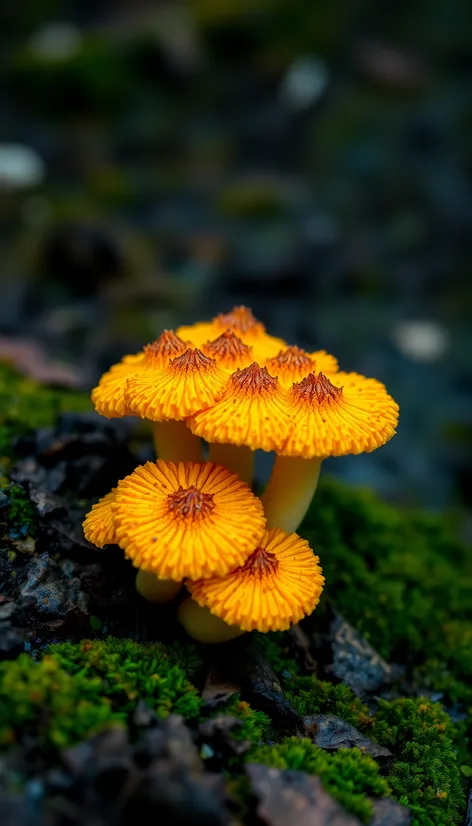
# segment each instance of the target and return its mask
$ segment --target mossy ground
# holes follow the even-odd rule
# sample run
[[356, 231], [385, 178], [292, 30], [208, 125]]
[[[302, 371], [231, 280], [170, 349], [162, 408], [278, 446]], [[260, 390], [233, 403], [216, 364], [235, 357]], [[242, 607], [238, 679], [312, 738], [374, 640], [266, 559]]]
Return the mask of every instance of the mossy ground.
[[7, 364], [0, 362], [0, 459], [11, 456], [15, 439], [37, 428], [48, 427], [54, 425], [58, 415], [67, 412], [86, 412], [92, 409], [89, 397], [85, 394], [69, 390], [48, 388], [29, 378], [19, 374]]
[[[370, 796], [390, 794], [413, 810], [413, 826], [440, 826], [462, 822], [466, 785], [472, 766], [470, 754], [472, 695], [472, 607], [469, 597], [472, 580], [472, 557], [444, 519], [406, 511], [381, 503], [375, 496], [324, 478], [301, 531], [321, 558], [327, 583], [322, 603], [313, 620], [321, 619], [329, 601], [388, 660], [405, 666], [405, 697], [379, 701], [374, 714], [346, 685], [324, 681], [302, 672], [290, 651], [285, 634], [259, 636], [264, 651], [281, 680], [286, 696], [301, 715], [320, 713], [337, 715], [392, 751], [393, 759], [385, 768], [355, 749], [328, 753], [308, 741], [292, 738], [280, 739], [269, 718], [236, 695], [217, 711], [204, 708], [196, 683], [202, 666], [202, 651], [190, 644], [139, 644], [130, 640], [109, 639], [51, 645], [37, 661], [23, 653], [18, 659], [0, 664], [0, 747], [5, 750], [33, 736], [49, 756], [107, 726], [130, 724], [137, 701], [142, 699], [160, 717], [180, 712], [194, 729], [203, 718], [222, 713], [237, 717], [242, 723], [234, 738], [251, 743], [247, 752], [228, 759], [225, 769], [240, 815], [254, 806], [243, 771], [245, 761], [260, 761], [272, 766], [295, 768], [317, 773], [330, 792], [349, 810], [368, 823], [371, 812]], [[53, 425], [58, 412], [88, 408], [88, 401], [78, 394], [46, 389], [0, 365], [0, 456], [11, 457], [13, 438], [34, 428]], [[24, 490], [9, 484], [7, 492], [11, 502], [9, 525], [32, 534], [35, 529], [35, 516]], [[437, 695], [440, 702], [418, 696], [423, 692]]]

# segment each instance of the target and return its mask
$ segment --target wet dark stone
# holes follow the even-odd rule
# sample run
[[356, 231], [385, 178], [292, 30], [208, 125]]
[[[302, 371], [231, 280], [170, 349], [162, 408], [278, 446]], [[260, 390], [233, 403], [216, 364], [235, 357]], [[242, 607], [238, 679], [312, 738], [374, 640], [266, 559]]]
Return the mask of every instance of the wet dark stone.
[[75, 637], [82, 636], [89, 631], [88, 597], [81, 589], [79, 580], [72, 577], [68, 579], [58, 564], [45, 552], [40, 556], [35, 556], [29, 560], [21, 575], [19, 594], [20, 599], [27, 598], [33, 600], [26, 624], [28, 631], [47, 636], [56, 635]]
[[339, 748], [358, 748], [362, 751], [369, 754], [376, 759], [393, 757], [389, 749], [372, 741], [360, 732], [356, 728], [340, 718], [332, 715], [317, 714], [305, 718], [305, 726], [314, 743], [321, 748], [329, 750], [335, 750]]
[[10, 499], [4, 492], [0, 491], [0, 511], [2, 511], [6, 509], [10, 506]]
[[[320, 780], [317, 776], [293, 770], [282, 770], [249, 763], [245, 768], [247, 777], [254, 795], [258, 798], [257, 815], [266, 826], [285, 826], [295, 822], [299, 826], [350, 826], [359, 826], [359, 820], [351, 815], [325, 791]], [[296, 811], [296, 821], [293, 816]]]
[[412, 814], [408, 808], [396, 802], [390, 798], [372, 800], [374, 815], [368, 826], [410, 826], [412, 819]]
[[340, 680], [350, 686], [356, 695], [361, 698], [378, 691], [384, 686], [392, 683], [402, 675], [402, 669], [398, 666], [388, 664], [362, 636], [347, 622], [341, 616], [335, 615], [330, 628], [333, 659], [332, 664], [326, 667], [326, 671], [331, 673]]
[[77, 810], [77, 824], [94, 823], [100, 826], [134, 826], [137, 816], [147, 822], [171, 823], [181, 826], [225, 826], [228, 822], [224, 804], [224, 778], [203, 773], [203, 766], [189, 731], [181, 717], [172, 715], [165, 720], [155, 720], [152, 727], [143, 732], [136, 747], [131, 744], [126, 729], [109, 730], [62, 753], [62, 771], [54, 770], [48, 773], [47, 793], [54, 797], [57, 812], [72, 801]]

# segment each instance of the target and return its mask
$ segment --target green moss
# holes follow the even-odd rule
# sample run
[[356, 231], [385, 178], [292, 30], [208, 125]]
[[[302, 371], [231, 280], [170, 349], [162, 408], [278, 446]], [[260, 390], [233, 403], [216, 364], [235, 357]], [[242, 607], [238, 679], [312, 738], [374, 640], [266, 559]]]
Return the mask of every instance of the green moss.
[[42, 748], [60, 748], [68, 746], [112, 723], [118, 723], [126, 716], [113, 710], [111, 700], [101, 694], [101, 682], [100, 678], [90, 679], [79, 674], [73, 677], [65, 671], [53, 656], [46, 656], [40, 663], [33, 661], [27, 654], [21, 654], [16, 661], [0, 663], [0, 748], [6, 748], [29, 736], [39, 739]]
[[302, 716], [316, 714], [326, 714], [338, 716], [355, 727], [365, 730], [373, 726], [373, 719], [365, 705], [357, 698], [349, 687], [343, 684], [335, 685], [329, 682], [319, 680], [315, 676], [303, 677], [295, 676], [284, 681], [285, 694], [296, 709]]
[[461, 781], [460, 766], [453, 741], [457, 736], [457, 731], [449, 717], [438, 704], [422, 699], [407, 699], [403, 698], [390, 702], [382, 701], [374, 719], [373, 734], [376, 740], [390, 748], [395, 756], [395, 761], [389, 776], [389, 782], [396, 798], [414, 811], [414, 826], [443, 826], [460, 822], [465, 799]]
[[385, 658], [418, 667], [428, 659], [441, 661], [456, 680], [463, 682], [465, 692], [472, 673], [472, 604], [469, 596], [472, 583], [472, 554], [456, 538], [444, 519], [406, 512], [381, 502], [371, 493], [350, 488], [336, 481], [324, 479], [300, 530], [320, 556], [327, 582], [323, 601], [330, 596], [338, 609], [374, 646]]
[[143, 700], [162, 718], [171, 713], [181, 714], [188, 719], [197, 718], [201, 707], [201, 700], [196, 690], [188, 680], [181, 668], [170, 661], [163, 646], [159, 644], [141, 644], [127, 639], [121, 640], [110, 637], [103, 641], [83, 641], [77, 644], [69, 643], [61, 643], [49, 647], [48, 651], [71, 676], [83, 675], [92, 680], [99, 678], [101, 682], [101, 694], [111, 700], [113, 707], [121, 712], [132, 712], [138, 699]]
[[248, 762], [260, 763], [275, 768], [303, 771], [318, 775], [327, 791], [348, 810], [367, 823], [372, 818], [372, 805], [367, 796], [387, 796], [390, 791], [387, 781], [380, 776], [378, 766], [372, 758], [356, 749], [341, 749], [334, 753], [327, 752], [313, 744], [310, 740], [293, 737], [284, 740], [281, 744], [273, 746], [264, 746], [254, 749], [247, 758]]
[[16, 534], [23, 536], [29, 535], [34, 536], [36, 529], [36, 514], [33, 506], [28, 496], [22, 487], [11, 483], [10, 485], [0, 486], [8, 496], [10, 500], [7, 517], [11, 535]]
[[91, 403], [87, 395], [69, 390], [51, 388], [43, 386], [31, 379], [20, 375], [8, 365], [0, 362], [0, 457], [11, 456], [13, 439], [26, 433], [32, 429], [53, 426], [59, 414], [72, 411], [77, 412], [85, 412], [91, 410]]
[[268, 735], [271, 725], [270, 718], [263, 712], [254, 710], [246, 701], [242, 701], [237, 693], [226, 703], [214, 710], [210, 715], [212, 717], [218, 716], [222, 714], [234, 717], [241, 721], [242, 726], [231, 734], [238, 742], [247, 741], [257, 745]]
[[109, 638], [105, 641], [84, 641], [78, 644], [67, 643], [50, 646], [42, 660], [38, 663], [24, 653], [16, 661], [0, 663], [0, 747], [5, 748], [28, 736], [38, 738], [42, 748], [61, 748], [79, 741], [106, 726], [125, 722], [133, 711], [138, 699], [142, 699], [162, 718], [171, 713], [179, 713], [190, 719], [198, 717], [201, 700], [181, 669], [170, 662], [162, 646], [155, 644], [139, 644], [132, 641]]

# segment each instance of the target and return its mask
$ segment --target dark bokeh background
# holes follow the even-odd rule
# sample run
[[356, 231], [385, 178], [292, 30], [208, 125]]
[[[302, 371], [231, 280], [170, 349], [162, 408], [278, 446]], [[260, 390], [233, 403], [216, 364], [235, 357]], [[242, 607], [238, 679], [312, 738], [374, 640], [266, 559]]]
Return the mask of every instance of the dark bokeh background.
[[434, 507], [472, 503], [472, 282], [472, 7], [468, 0], [414, 0], [387, 5], [368, 0], [173, 0], [166, 3], [132, 0], [3, 0], [0, 30], [0, 235], [1, 253], [0, 336], [39, 341], [51, 358], [71, 362], [89, 387], [108, 364], [155, 337], [162, 328], [209, 317], [238, 303], [248, 303], [273, 333], [309, 349], [326, 348], [338, 356], [342, 367], [381, 378], [402, 405], [399, 436], [376, 454], [333, 461], [330, 469], [355, 483], [367, 483], [391, 499]]

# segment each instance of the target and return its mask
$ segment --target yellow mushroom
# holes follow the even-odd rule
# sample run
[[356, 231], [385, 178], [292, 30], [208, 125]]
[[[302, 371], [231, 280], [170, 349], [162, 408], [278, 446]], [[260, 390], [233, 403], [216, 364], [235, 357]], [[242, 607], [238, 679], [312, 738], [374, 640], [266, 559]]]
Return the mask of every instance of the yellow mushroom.
[[380, 382], [357, 374], [333, 373], [329, 378], [322, 374], [311, 373], [300, 382], [294, 383], [288, 393], [288, 408], [291, 424], [286, 440], [276, 448], [277, 455], [272, 473], [262, 499], [269, 527], [278, 526], [288, 531], [297, 530], [310, 504], [316, 489], [322, 461], [326, 457], [371, 452], [385, 443], [394, 435], [398, 419], [398, 406]]
[[180, 581], [186, 577], [197, 578], [224, 574], [243, 563], [254, 549], [264, 532], [265, 520], [261, 503], [244, 483], [226, 469], [211, 462], [201, 463], [166, 463], [159, 460], [139, 467], [118, 485], [113, 510], [118, 543], [135, 566], [155, 574], [161, 579]]
[[[285, 630], [313, 611], [319, 601], [324, 583], [318, 557], [314, 555], [307, 541], [294, 534], [288, 534], [277, 527], [266, 532], [245, 563], [226, 575], [186, 583], [194, 601], [231, 627], [244, 631], [257, 630], [263, 632]], [[186, 630], [198, 639], [200, 638], [199, 617], [204, 621], [204, 633], [208, 638], [210, 625], [207, 615], [200, 615], [194, 610], [191, 624], [188, 619], [190, 608], [186, 608], [187, 620], [185, 624]], [[217, 641], [218, 628], [217, 624], [213, 641]]]
[[[165, 330], [155, 342], [146, 346], [141, 353], [125, 356], [120, 363], [114, 365], [102, 376], [98, 385], [92, 392], [91, 398], [98, 412], [108, 418], [115, 418], [135, 414], [126, 401], [127, 379], [139, 376], [148, 376], [152, 383], [152, 376], [168, 367], [172, 359], [184, 354], [189, 346], [171, 330]], [[153, 425], [154, 440], [158, 456], [165, 460], [185, 460], [200, 461], [202, 457], [200, 441], [192, 436], [179, 416], [177, 421], [158, 421]]]

